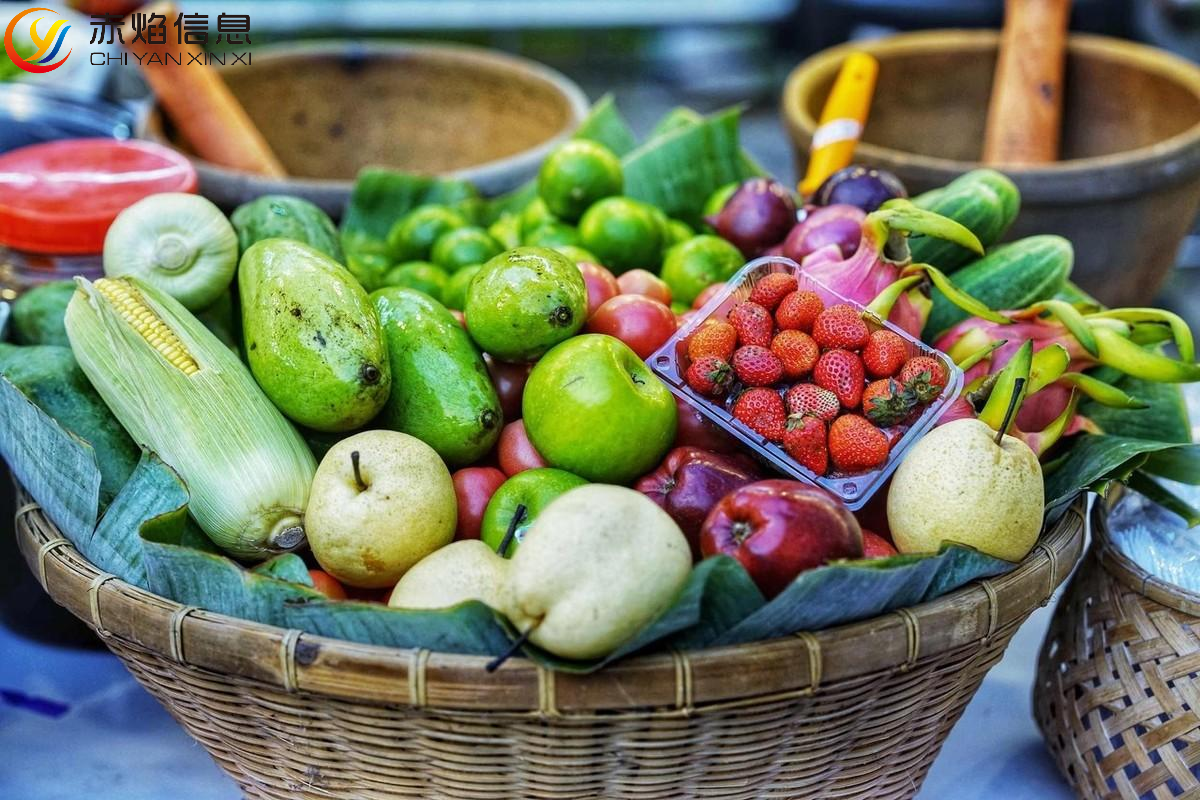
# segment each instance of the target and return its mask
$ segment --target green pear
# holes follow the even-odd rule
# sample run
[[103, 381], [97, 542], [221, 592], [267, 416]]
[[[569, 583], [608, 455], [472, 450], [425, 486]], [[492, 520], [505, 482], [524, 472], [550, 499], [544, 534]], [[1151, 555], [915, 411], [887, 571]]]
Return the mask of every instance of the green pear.
[[428, 555], [406, 572], [394, 588], [388, 603], [389, 607], [411, 609], [433, 609], [448, 608], [470, 600], [477, 600], [504, 614], [509, 606], [509, 562], [499, 556], [487, 545], [477, 539], [456, 541]]
[[888, 523], [896, 546], [903, 553], [935, 553], [943, 542], [957, 542], [1006, 561], [1019, 561], [1033, 548], [1042, 527], [1044, 499], [1043, 477], [1037, 456], [1022, 440], [1000, 434], [981, 419], [959, 419], [929, 431], [908, 453], [893, 477], [887, 500]]
[[363, 588], [392, 587], [409, 568], [452, 540], [457, 522], [457, 501], [451, 476], [444, 462], [430, 446], [408, 434], [385, 430], [366, 431], [340, 441], [328, 450], [315, 472], [304, 522], [312, 552], [323, 569], [345, 584]]
[[609, 654], [668, 608], [686, 584], [692, 563], [688, 541], [670, 516], [644, 494], [619, 486], [592, 484], [570, 490], [552, 501], [537, 518], [510, 563], [511, 606], [508, 613], [510, 620], [535, 644], [558, 656], [575, 659], [593, 659]]

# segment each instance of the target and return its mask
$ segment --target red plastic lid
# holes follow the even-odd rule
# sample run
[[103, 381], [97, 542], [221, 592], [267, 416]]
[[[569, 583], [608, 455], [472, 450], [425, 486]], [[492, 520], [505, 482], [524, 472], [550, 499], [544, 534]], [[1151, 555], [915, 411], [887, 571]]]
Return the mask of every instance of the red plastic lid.
[[164, 192], [195, 192], [198, 174], [185, 156], [169, 148], [147, 141], [123, 141], [101, 138], [59, 140], [22, 147], [0, 156], [0, 244], [28, 252], [65, 255], [101, 253], [106, 232], [119, 212], [148, 195]]

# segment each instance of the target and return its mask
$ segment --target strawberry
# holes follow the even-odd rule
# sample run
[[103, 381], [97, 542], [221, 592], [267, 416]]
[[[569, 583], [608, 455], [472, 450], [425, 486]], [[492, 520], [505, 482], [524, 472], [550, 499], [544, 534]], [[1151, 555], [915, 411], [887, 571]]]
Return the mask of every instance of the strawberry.
[[767, 348], [753, 345], [747, 345], [737, 349], [732, 358], [732, 365], [737, 376], [742, 382], [750, 386], [769, 386], [779, 381], [783, 372], [783, 362]]
[[824, 305], [821, 299], [816, 293], [809, 291], [796, 291], [789, 294], [782, 299], [776, 311], [776, 320], [780, 329], [790, 329], [811, 332], [813, 324], [818, 315], [824, 310]]
[[728, 316], [728, 322], [735, 328], [740, 345], [754, 345], [765, 347], [769, 346], [774, 328], [774, 323], [770, 313], [761, 305], [749, 301], [745, 301], [733, 307]]
[[813, 381], [819, 386], [832, 392], [845, 408], [857, 408], [861, 401], [864, 383], [864, 369], [861, 359], [855, 354], [843, 349], [834, 349], [826, 352], [820, 357], [813, 371]]
[[871, 333], [868, 341], [862, 352], [862, 356], [867, 373], [876, 378], [887, 378], [895, 375], [908, 357], [908, 348], [904, 339], [895, 332], [885, 329], [880, 329]]
[[734, 417], [765, 438], [775, 442], [780, 442], [784, 439], [786, 416], [782, 400], [775, 390], [763, 388], [752, 388], [743, 392], [734, 403], [732, 411]]
[[917, 405], [916, 395], [894, 379], [887, 378], [875, 381], [867, 385], [862, 396], [862, 409], [865, 416], [877, 426], [884, 427], [895, 425], [905, 420]]
[[828, 443], [830, 456], [836, 468], [843, 472], [859, 472], [877, 467], [887, 460], [889, 452], [889, 443], [886, 435], [863, 416], [852, 414], [846, 414], [835, 420], [829, 428]]
[[688, 338], [687, 351], [689, 359], [694, 361], [707, 356], [713, 356], [726, 362], [730, 359], [736, 347], [737, 334], [732, 325], [726, 322], [718, 320], [710, 320], [693, 332]]
[[869, 341], [870, 331], [866, 323], [855, 309], [848, 305], [839, 304], [823, 310], [815, 319], [812, 329], [813, 339], [824, 349], [861, 350]]
[[815, 416], [825, 422], [830, 422], [835, 419], [841, 410], [840, 403], [836, 395], [830, 391], [814, 384], [796, 384], [785, 393], [784, 399], [788, 415], [805, 414]]
[[807, 334], [797, 330], [782, 330], [772, 340], [770, 349], [782, 362], [784, 379], [795, 380], [808, 374], [813, 369], [820, 354], [820, 350], [813, 339]]
[[937, 397], [948, 382], [948, 375], [945, 367], [940, 360], [929, 356], [917, 356], [906, 361], [895, 378], [913, 392], [918, 402], [929, 403]]
[[725, 393], [732, 379], [732, 374], [730, 366], [727, 362], [715, 356], [703, 356], [692, 362], [686, 373], [685, 378], [689, 386], [702, 394], [713, 396], [720, 396]]
[[815, 416], [800, 414], [787, 417], [783, 441], [783, 448], [790, 457], [817, 475], [824, 475], [828, 468], [829, 458], [825, 424]]
[[749, 296], [749, 300], [762, 306], [770, 311], [774, 311], [784, 297], [797, 290], [798, 283], [795, 277], [787, 273], [780, 272], [767, 274], [754, 286]]

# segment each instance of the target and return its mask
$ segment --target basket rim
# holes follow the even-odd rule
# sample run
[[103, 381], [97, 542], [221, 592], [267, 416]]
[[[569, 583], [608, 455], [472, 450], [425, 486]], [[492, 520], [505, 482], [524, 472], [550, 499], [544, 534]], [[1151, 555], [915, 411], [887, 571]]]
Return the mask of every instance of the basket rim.
[[487, 657], [360, 644], [267, 625], [175, 603], [103, 572], [81, 555], [18, 483], [16, 523], [19, 550], [46, 592], [102, 637], [206, 671], [263, 683], [283, 690], [380, 705], [403, 705], [449, 711], [500, 711], [556, 716], [668, 709], [685, 716], [791, 697], [810, 696], [829, 684], [849, 682], [890, 671], [905, 672], [934, 657], [1010, 635], [1038, 605], [1044, 605], [1073, 568], [1083, 548], [1086, 497], [1077, 498], [1042, 535], [1030, 554], [1009, 573], [973, 582], [937, 599], [854, 623], [752, 643], [694, 651], [645, 654], [622, 659], [590, 675], [559, 674], [521, 658], [511, 659], [493, 673], [484, 672]]
[[1091, 511], [1092, 532], [1100, 564], [1113, 578], [1128, 588], [1160, 604], [1195, 617], [1200, 616], [1200, 594], [1182, 588], [1154, 576], [1118, 549], [1114, 543], [1108, 525], [1109, 505], [1098, 501]]

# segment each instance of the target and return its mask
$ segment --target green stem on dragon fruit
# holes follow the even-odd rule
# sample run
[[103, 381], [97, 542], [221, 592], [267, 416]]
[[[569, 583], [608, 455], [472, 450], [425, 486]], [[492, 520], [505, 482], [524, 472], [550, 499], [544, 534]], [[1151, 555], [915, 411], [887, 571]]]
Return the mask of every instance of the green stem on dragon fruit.
[[528, 642], [530, 637], [540, 624], [541, 620], [539, 619], [531, 625], [502, 653], [496, 657], [485, 666], [485, 670], [489, 673], [495, 672], [498, 669], [508, 660], [518, 653]]
[[1026, 391], [1026, 395], [1032, 395], [1049, 385], [1054, 383], [1065, 375], [1070, 365], [1070, 354], [1063, 345], [1054, 343], [1033, 354], [1029, 379]]
[[979, 300], [960, 289], [941, 271], [929, 264], [911, 264], [902, 271], [902, 275], [908, 275], [917, 272], [923, 273], [940, 292], [953, 304], [970, 315], [998, 324], [1004, 325], [1011, 324], [1012, 320], [992, 309]]
[[995, 351], [1008, 343], [1008, 339], [998, 339], [990, 342], [986, 345], [975, 350], [960, 360], [956, 360], [956, 365], [964, 372], [968, 371], [989, 356]]
[[1027, 311], [1038, 313], [1045, 312], [1062, 324], [1088, 353], [1095, 356], [1099, 353], [1093, 330], [1094, 326], [1082, 314], [1076, 307], [1064, 301], [1051, 299], [1036, 304]]
[[978, 418], [1002, 434], [1006, 433], [1011, 422], [1010, 408], [1018, 409], [1025, 396], [1025, 388], [1031, 374], [1033, 355], [1033, 342], [1027, 339], [997, 375], [995, 384]]
[[505, 557], [510, 546], [515, 537], [516, 531], [518, 527], [525, 518], [527, 510], [525, 504], [518, 504], [509, 523], [506, 532], [497, 549], [498, 554]]
[[1200, 364], [1176, 360], [1144, 348], [1107, 326], [1097, 326], [1093, 328], [1098, 346], [1097, 360], [1102, 364], [1113, 367], [1133, 377], [1153, 382], [1170, 383], [1187, 383], [1200, 381]]
[[1069, 383], [1083, 394], [1099, 404], [1107, 407], [1129, 409], [1141, 409], [1148, 408], [1149, 404], [1130, 395], [1113, 385], [1086, 374], [1074, 372], [1069, 372], [1060, 377], [1061, 382]]
[[1153, 308], [1122, 308], [1103, 311], [1088, 315], [1087, 319], [1114, 319], [1130, 323], [1154, 323], [1165, 324], [1169, 329], [1180, 355], [1180, 359], [1185, 362], [1195, 361], [1195, 346], [1192, 332], [1186, 322], [1176, 314], [1165, 310]]

